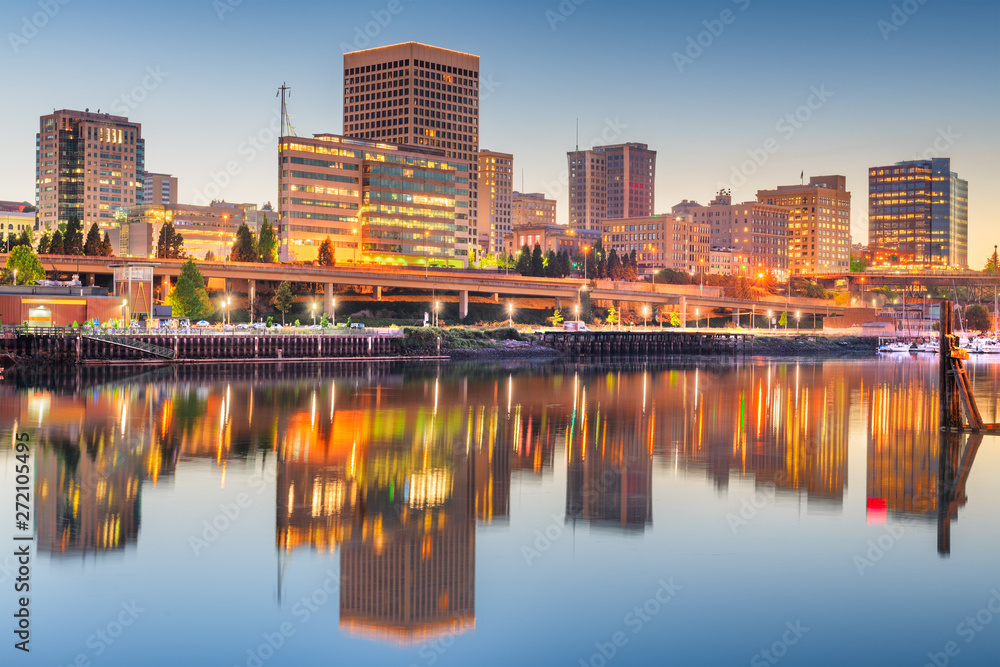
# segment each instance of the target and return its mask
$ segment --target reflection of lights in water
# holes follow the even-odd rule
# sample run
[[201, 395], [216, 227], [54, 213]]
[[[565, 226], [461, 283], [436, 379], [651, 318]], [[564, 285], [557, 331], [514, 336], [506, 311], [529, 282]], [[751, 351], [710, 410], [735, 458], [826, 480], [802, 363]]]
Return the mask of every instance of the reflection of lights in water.
[[126, 399], [122, 399], [120, 419], [121, 431], [121, 435], [124, 436], [126, 430], [128, 407]]
[[310, 425], [310, 426], [315, 429], [317, 406], [317, 396], [315, 388], [311, 395]]
[[51, 404], [51, 395], [47, 392], [32, 392], [28, 398], [28, 416], [36, 421], [36, 425], [41, 427], [50, 410]]
[[507, 410], [508, 414], [510, 413], [512, 404], [512, 374], [508, 376], [508, 391]]
[[293, 513], [294, 503], [294, 495], [295, 491], [294, 486], [294, 482], [290, 482], [288, 492], [287, 505], [289, 517]]
[[405, 500], [410, 507], [417, 509], [440, 506], [450, 497], [452, 486], [451, 474], [447, 470], [440, 468], [433, 468], [427, 470], [411, 473], [409, 477], [406, 489], [407, 496]]
[[336, 385], [332, 383], [330, 385], [330, 391], [331, 395], [330, 402], [330, 419], [332, 423], [334, 413], [335, 405], [335, 389]]
[[438, 409], [439, 387], [439, 378], [435, 378], [434, 389], [434, 406], [433, 411], [436, 416]]

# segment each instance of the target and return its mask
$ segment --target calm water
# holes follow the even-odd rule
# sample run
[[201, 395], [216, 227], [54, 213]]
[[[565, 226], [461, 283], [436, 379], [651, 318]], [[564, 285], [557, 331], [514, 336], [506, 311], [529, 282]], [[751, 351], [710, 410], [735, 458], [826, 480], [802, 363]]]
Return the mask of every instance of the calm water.
[[[13, 433], [30, 433], [34, 526], [30, 656], [13, 650], [13, 556], [0, 556], [1, 664], [60, 665], [433, 665], [996, 665], [1000, 657], [1000, 437], [942, 439], [937, 430], [936, 361], [904, 355], [906, 359], [807, 362], [755, 360], [733, 365], [538, 366], [281, 367], [162, 371], [121, 378], [66, 375], [0, 385], [0, 441], [13, 444]], [[1000, 363], [979, 362], [969, 367], [985, 419], [999, 423]], [[15, 454], [11, 444], [0, 455], [0, 497], [9, 516], [0, 521], [0, 554], [12, 553]]]

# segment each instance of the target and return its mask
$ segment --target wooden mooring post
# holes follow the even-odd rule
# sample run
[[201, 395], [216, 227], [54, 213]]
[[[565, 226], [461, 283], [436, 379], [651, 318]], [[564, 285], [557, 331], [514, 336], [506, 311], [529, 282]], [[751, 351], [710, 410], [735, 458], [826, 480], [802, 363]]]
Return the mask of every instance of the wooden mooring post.
[[[947, 300], [941, 302], [939, 364], [939, 385], [941, 409], [940, 424], [942, 429], [970, 432], [991, 433], [1000, 435], [1000, 424], [985, 424], [978, 409], [963, 362], [969, 358], [968, 352], [960, 347], [953, 329], [953, 303]], [[962, 414], [964, 408], [968, 423], [964, 425]]]

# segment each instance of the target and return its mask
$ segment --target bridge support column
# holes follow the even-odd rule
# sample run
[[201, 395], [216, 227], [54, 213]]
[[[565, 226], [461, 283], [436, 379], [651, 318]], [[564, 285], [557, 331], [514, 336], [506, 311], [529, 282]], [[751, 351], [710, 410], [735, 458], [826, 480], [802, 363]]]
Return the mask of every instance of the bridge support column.
[[254, 321], [254, 303], [256, 295], [256, 282], [253, 278], [248, 281], [248, 306], [250, 323]]
[[324, 313], [329, 314], [333, 320], [334, 312], [334, 298], [333, 294], [334, 284], [331, 282], [324, 284]]
[[493, 302], [498, 303], [499, 303], [499, 293], [493, 293], [492, 298]]
[[467, 289], [459, 292], [459, 314], [458, 312], [459, 319], [465, 319], [468, 315], [468, 298], [469, 294]]
[[376, 286], [375, 291], [376, 301], [382, 301], [382, 287], [380, 286]]
[[687, 322], [686, 297], [681, 295], [679, 305], [680, 313], [681, 327], [687, 327]]
[[563, 307], [562, 300], [560, 297], [556, 297], [555, 300], [555, 309], [557, 309], [561, 310]]

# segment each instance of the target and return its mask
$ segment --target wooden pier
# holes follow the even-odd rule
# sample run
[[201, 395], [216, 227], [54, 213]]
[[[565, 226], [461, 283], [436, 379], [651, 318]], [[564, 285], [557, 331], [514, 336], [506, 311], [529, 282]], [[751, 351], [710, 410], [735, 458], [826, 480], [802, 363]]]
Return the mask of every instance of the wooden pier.
[[541, 342], [571, 357], [636, 356], [699, 355], [735, 355], [752, 353], [753, 335], [742, 333], [716, 333], [692, 331], [675, 331], [645, 330], [641, 331], [579, 331], [545, 332]]

